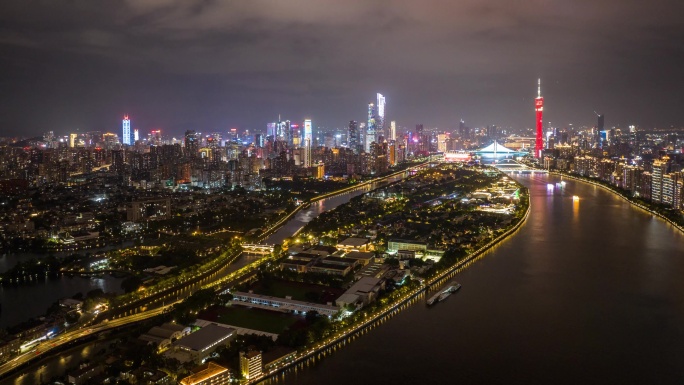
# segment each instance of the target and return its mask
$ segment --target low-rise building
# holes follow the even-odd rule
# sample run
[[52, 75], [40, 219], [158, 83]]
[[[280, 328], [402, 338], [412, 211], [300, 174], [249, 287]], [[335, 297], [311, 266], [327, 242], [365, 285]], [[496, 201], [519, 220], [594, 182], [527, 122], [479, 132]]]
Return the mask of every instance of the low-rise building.
[[83, 301], [78, 300], [70, 298], [60, 299], [59, 302], [60, 306], [66, 308], [70, 310], [78, 310], [82, 309]]
[[68, 374], [67, 379], [68, 383], [76, 385], [80, 385], [83, 384], [91, 378], [101, 374], [104, 370], [103, 366], [99, 365], [90, 365], [86, 364]]
[[418, 253], [424, 254], [427, 249], [427, 244], [423, 242], [419, 242], [410, 240], [398, 239], [391, 239], [388, 241], [388, 245], [387, 249], [389, 253], [394, 254], [400, 250], [415, 251]]
[[236, 337], [236, 331], [232, 328], [227, 328], [214, 324], [210, 324], [180, 339], [174, 343], [175, 347], [190, 354], [195, 361], [200, 361], [208, 356], [219, 347], [227, 345]]
[[193, 374], [180, 380], [180, 385], [226, 385], [230, 383], [231, 375], [229, 369], [209, 361], [208, 363], [200, 366], [192, 370]]
[[326, 316], [331, 317], [336, 314], [340, 309], [336, 306], [312, 303], [285, 298], [273, 297], [251, 293], [239, 292], [233, 292], [233, 298], [232, 303], [235, 305], [241, 305], [296, 314], [306, 314], [307, 312], [314, 311]]
[[348, 252], [355, 251], [367, 251], [369, 246], [369, 239], [366, 238], [350, 237], [338, 243], [335, 248], [339, 249], [344, 250]]
[[330, 257], [316, 261], [307, 268], [307, 271], [313, 273], [336, 275], [340, 276], [344, 276], [351, 272], [354, 265], [356, 261], [342, 261], [341, 262], [342, 258], [336, 257]]
[[189, 334], [190, 332], [190, 328], [175, 324], [169, 323], [165, 323], [165, 324], [151, 328], [148, 332], [140, 336], [139, 339], [157, 347], [158, 350], [165, 350], [169, 348], [173, 342]]
[[347, 258], [357, 260], [357, 263], [362, 266], [365, 266], [374, 261], [375, 257], [375, 254], [371, 252], [352, 251], [344, 255], [343, 258]]
[[343, 294], [335, 301], [338, 307], [357, 306], [363, 306], [368, 304], [376, 299], [380, 290], [384, 289], [384, 280], [379, 278], [369, 277], [363, 277], [356, 282]]

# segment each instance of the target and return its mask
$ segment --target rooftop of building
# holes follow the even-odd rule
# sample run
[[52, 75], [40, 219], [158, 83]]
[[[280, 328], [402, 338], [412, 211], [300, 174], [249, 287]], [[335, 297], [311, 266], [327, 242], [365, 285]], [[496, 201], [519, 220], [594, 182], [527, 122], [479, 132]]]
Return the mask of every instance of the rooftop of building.
[[176, 343], [177, 346], [194, 351], [203, 351], [207, 349], [218, 341], [225, 340], [236, 332], [236, 330], [232, 328], [228, 328], [216, 325], [217, 324], [210, 324], [193, 333], [190, 334], [183, 338], [179, 339]]
[[372, 291], [381, 284], [382, 280], [383, 279], [371, 277], [362, 277], [350, 287], [350, 289], [345, 292], [345, 294], [350, 293], [350, 294], [359, 293], [367, 293]]
[[298, 305], [304, 305], [312, 307], [317, 307], [322, 309], [337, 310], [337, 307], [321, 304], [302, 301], [295, 300], [286, 298], [274, 297], [265, 295], [243, 292], [239, 292], [235, 291], [237, 292], [233, 292], [234, 297], [247, 297], [265, 300], [266, 301], [271, 301], [284, 303], [288, 303]]
[[425, 244], [427, 243], [414, 240], [409, 240], [405, 239], [393, 238], [395, 239], [391, 239], [387, 242], [401, 243], [416, 244], [423, 245], [427, 245]]
[[307, 260], [291, 259], [288, 258], [281, 262], [282, 264], [297, 265], [307, 265], [311, 263], [311, 260]]
[[350, 247], [358, 246], [362, 246], [369, 243], [369, 239], [365, 238], [364, 238], [351, 237], [339, 242], [338, 244], [344, 246], [352, 246]]
[[353, 251], [348, 253], [343, 257], [345, 258], [358, 259], [371, 259], [373, 258], [375, 254], [371, 252], [370, 252]]
[[322, 260], [323, 263], [329, 263], [340, 264], [351, 265], [357, 262], [354, 258], [339, 257], [333, 256], [329, 256]]
[[230, 371], [228, 369], [212, 362], [208, 362], [208, 363], [200, 366], [194, 370], [194, 374], [184, 378], [180, 382], [181, 385], [193, 385], [198, 384], [220, 374], [225, 373]]

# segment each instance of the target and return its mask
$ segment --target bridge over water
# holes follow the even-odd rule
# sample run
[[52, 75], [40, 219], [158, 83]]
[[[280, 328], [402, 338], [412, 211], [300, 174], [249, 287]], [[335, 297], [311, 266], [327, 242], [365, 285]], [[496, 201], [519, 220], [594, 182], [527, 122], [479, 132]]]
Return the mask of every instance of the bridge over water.
[[504, 159], [499, 162], [492, 165], [501, 171], [508, 174], [547, 174], [548, 170], [532, 168], [524, 164], [514, 160], [510, 159]]

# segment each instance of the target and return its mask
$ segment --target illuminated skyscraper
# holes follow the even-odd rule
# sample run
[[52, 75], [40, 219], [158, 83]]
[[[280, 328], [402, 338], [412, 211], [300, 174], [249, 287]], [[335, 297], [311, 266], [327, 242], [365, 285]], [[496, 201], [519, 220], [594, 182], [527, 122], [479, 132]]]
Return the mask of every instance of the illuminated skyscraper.
[[373, 103], [369, 103], [368, 108], [368, 121], [366, 131], [364, 147], [365, 152], [370, 153], [371, 151], [371, 144], [376, 141], [376, 132], [377, 124], [376, 126], [375, 106]]
[[384, 135], [385, 115], [385, 108], [386, 104], [385, 97], [381, 94], [377, 92], [377, 102], [376, 131], [376, 135]]
[[312, 124], [311, 119], [306, 119], [304, 122], [304, 139], [305, 153], [304, 166], [308, 168], [312, 166], [312, 162], [311, 149], [313, 139], [312, 130]]
[[123, 120], [122, 135], [122, 143], [125, 145], [131, 145], [131, 135], [130, 120], [128, 115], [125, 115]]
[[538, 95], [535, 99], [536, 125], [535, 155], [534, 153], [535, 158], [540, 158], [543, 150], [543, 104], [544, 100], [541, 94], [540, 78], [538, 81]]
[[139, 131], [138, 129], [134, 129], [134, 133], [133, 138], [134, 136], [133, 143], [134, 143], [138, 141], [139, 139]]
[[390, 128], [390, 134], [389, 136], [390, 140], [396, 141], [396, 121], [391, 121]]
[[359, 145], [360, 141], [359, 132], [356, 121], [350, 120], [348, 128], [348, 145], [351, 150], [355, 153], [359, 153]]

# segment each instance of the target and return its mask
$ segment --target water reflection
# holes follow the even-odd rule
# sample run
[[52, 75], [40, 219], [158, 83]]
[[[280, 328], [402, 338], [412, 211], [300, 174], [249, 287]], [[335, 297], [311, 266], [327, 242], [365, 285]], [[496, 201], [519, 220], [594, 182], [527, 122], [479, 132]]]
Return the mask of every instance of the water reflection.
[[[546, 184], [561, 182], [557, 177], [536, 175], [519, 179], [531, 189], [532, 211], [527, 224], [508, 240], [458, 274], [456, 278], [464, 288], [443, 303], [428, 309], [419, 301], [366, 334], [300, 371], [290, 370], [276, 381], [283, 384], [328, 384], [367, 383], [431, 383], [504, 384], [542, 383], [565, 384], [590, 383], [680, 383], [684, 357], [684, 264], [684, 236], [667, 225], [601, 189], [568, 180], [563, 191], [549, 196]], [[581, 202], [572, 203], [572, 195], [581, 196]]]

